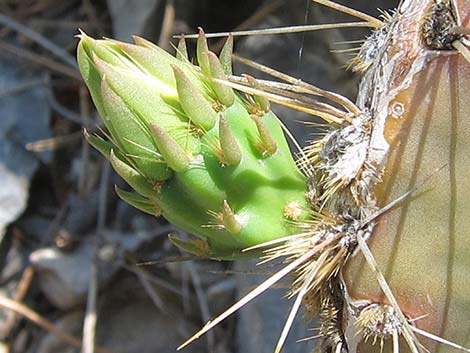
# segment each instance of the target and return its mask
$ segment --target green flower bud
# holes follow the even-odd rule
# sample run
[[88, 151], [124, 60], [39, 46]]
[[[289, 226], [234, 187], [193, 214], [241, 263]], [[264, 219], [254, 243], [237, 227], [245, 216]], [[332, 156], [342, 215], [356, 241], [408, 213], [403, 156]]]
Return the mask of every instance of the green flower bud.
[[[139, 209], [153, 215], [161, 214], [171, 222], [200, 238], [187, 242], [171, 239], [176, 245], [195, 254], [216, 258], [235, 258], [248, 255], [240, 253], [243, 249], [298, 232], [298, 224], [308, 216], [307, 203], [305, 199], [306, 181], [294, 162], [278, 119], [271, 112], [261, 115], [251, 115], [253, 100], [248, 103], [221, 82], [230, 70], [230, 48], [225, 50], [222, 63], [207, 48], [207, 44], [203, 38], [199, 42], [199, 61], [206, 65], [202, 70], [183, 58], [185, 49], [180, 49], [179, 58], [173, 57], [153, 44], [141, 38], [135, 37], [135, 45], [111, 40], [95, 40], [82, 33], [77, 53], [80, 70], [108, 132], [107, 138], [86, 134], [87, 140], [105, 156], [109, 158], [114, 169], [138, 194], [116, 189], [119, 197]], [[298, 205], [299, 211], [294, 220], [287, 211], [293, 205]]]

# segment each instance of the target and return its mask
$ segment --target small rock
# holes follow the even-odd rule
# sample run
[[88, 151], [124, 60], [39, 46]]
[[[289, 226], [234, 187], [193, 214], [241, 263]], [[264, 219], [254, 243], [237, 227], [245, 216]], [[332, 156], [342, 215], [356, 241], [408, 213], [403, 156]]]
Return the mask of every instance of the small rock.
[[[57, 248], [49, 247], [36, 250], [30, 256], [30, 261], [38, 273], [39, 285], [44, 294], [53, 305], [64, 310], [83, 302], [86, 298], [91, 270], [91, 264], [95, 256], [95, 250], [92, 240], [88, 238], [83, 240], [72, 252], [63, 252]], [[98, 272], [99, 276], [98, 281], [100, 287], [104, 286], [120, 267], [120, 262], [124, 253], [134, 251], [146, 242], [152, 239], [155, 233], [135, 234], [112, 232], [108, 232], [102, 237], [108, 241], [102, 245], [97, 253]]]
[[[155, 289], [156, 293], [164, 300], [166, 313], [162, 313], [154, 306], [147, 293], [133, 275], [123, 275], [117, 281], [106, 288], [98, 297], [98, 305], [96, 335], [96, 347], [106, 348], [113, 352], [120, 353], [135, 353], [176, 352], [177, 347], [199, 327], [182, 314], [178, 298], [173, 295], [169, 295], [163, 290]], [[54, 323], [64, 331], [79, 338], [82, 334], [83, 320], [84, 314], [82, 310], [76, 310], [65, 315]], [[41, 353], [71, 352], [77, 351], [48, 332], [38, 344], [38, 349], [34, 352]], [[203, 339], [195, 342], [185, 349], [185, 353], [207, 352]]]
[[[143, 353], [166, 352], [175, 352], [177, 347], [181, 344], [199, 327], [183, 315], [178, 298], [155, 288], [157, 294], [164, 300], [166, 313], [160, 312], [154, 305], [140, 283], [135, 282], [135, 278], [129, 278], [121, 281], [108, 290], [104, 296], [100, 298], [101, 305], [98, 319], [99, 321], [97, 332], [97, 343], [102, 346], [116, 349], [120, 352], [136, 352]], [[205, 340], [201, 339], [184, 349], [186, 353], [205, 352]]]
[[90, 265], [93, 258], [94, 250], [92, 244], [83, 243], [71, 253], [64, 253], [56, 248], [44, 248], [34, 251], [30, 256], [30, 260], [32, 264], [38, 272], [39, 286], [44, 294], [52, 304], [59, 308], [64, 310], [72, 307], [80, 303], [85, 299], [88, 288], [90, 272]]
[[4, 233], [6, 226], [17, 218], [25, 210], [29, 194], [29, 182], [38, 165], [38, 157], [47, 162], [51, 158], [51, 153], [46, 153], [35, 155], [25, 150], [26, 143], [50, 137], [49, 124], [50, 109], [47, 99], [47, 90], [45, 85], [31, 84], [45, 78], [36, 74], [32, 74], [28, 71], [14, 63], [1, 59], [0, 64], [0, 110], [2, 114], [0, 121], [0, 179], [2, 183], [0, 190], [0, 236]]

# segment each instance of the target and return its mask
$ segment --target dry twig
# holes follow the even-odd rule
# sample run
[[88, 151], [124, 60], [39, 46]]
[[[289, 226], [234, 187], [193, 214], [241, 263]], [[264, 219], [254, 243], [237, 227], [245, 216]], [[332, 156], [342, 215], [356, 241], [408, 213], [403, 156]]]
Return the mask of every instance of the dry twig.
[[166, 50], [170, 50], [170, 39], [175, 19], [175, 11], [174, 0], [167, 0], [164, 13], [160, 36], [158, 43], [160, 47]]
[[[14, 299], [17, 302], [22, 302], [24, 299], [29, 289], [33, 279], [34, 275], [34, 271], [32, 267], [28, 266], [23, 272], [19, 283], [17, 287], [16, 293]], [[5, 322], [3, 326], [1, 334], [0, 339], [3, 339], [9, 336], [11, 331], [13, 330], [16, 324], [17, 320], [17, 315], [15, 311], [10, 311], [7, 315]]]
[[[286, 0], [276, 0], [274, 1], [269, 1], [264, 5], [256, 11], [248, 18], [236, 27], [235, 26], [234, 31], [240, 31], [255, 27], [259, 23], [267, 17], [270, 14], [277, 10]], [[226, 39], [220, 39], [214, 46], [214, 51], [218, 52], [222, 48], [224, 44]]]
[[[11, 310], [29, 320], [40, 327], [54, 335], [68, 344], [75, 347], [80, 348], [82, 344], [80, 339], [76, 337], [64, 332], [50, 321], [43, 317], [39, 314], [26, 306], [16, 301], [10, 299], [4, 296], [0, 295], [0, 306], [6, 309]], [[97, 353], [118, 353], [115, 351], [107, 348], [101, 347], [97, 347], [96, 350]]]
[[25, 149], [32, 152], [36, 152], [53, 151], [59, 149], [62, 147], [75, 143], [79, 141], [83, 138], [83, 133], [80, 131], [65, 135], [63, 135], [41, 140], [31, 142], [26, 144]]
[[98, 254], [101, 241], [100, 240], [104, 230], [107, 210], [107, 190], [109, 182], [110, 172], [110, 164], [105, 161], [103, 172], [101, 176], [99, 191], [99, 199], [98, 218], [94, 243], [94, 257], [90, 265], [90, 276], [88, 289], [87, 304], [83, 328], [83, 340], [82, 353], [95, 353], [95, 338], [97, 318], [98, 279], [97, 266]]
[[[189, 262], [184, 264], [186, 268], [187, 268], [195, 290], [197, 299], [199, 304], [199, 308], [201, 312], [202, 317], [204, 321], [209, 321], [211, 316], [209, 308], [206, 294], [203, 290], [200, 277], [195, 268], [193, 263]], [[207, 335], [207, 339], [208, 351], [211, 352], [214, 350], [215, 339], [214, 335], [211, 330]]]
[[44, 56], [38, 54], [34, 52], [0, 40], [0, 50], [13, 54], [23, 59], [27, 60], [36, 64], [47, 68], [51, 70], [82, 82], [82, 79], [77, 69], [75, 69]]
[[73, 68], [77, 68], [77, 64], [75, 58], [70, 54], [66, 51], [48, 39], [32, 29], [18, 22], [12, 18], [0, 13], [0, 24], [14, 30], [28, 38], [52, 53], [53, 54], [71, 67]]

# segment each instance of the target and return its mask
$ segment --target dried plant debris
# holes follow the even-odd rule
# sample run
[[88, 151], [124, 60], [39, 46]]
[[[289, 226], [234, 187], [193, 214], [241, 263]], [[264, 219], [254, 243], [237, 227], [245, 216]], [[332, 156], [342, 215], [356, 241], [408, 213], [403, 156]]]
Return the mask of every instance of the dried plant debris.
[[459, 25], [457, 8], [455, 8], [455, 2], [451, 0], [441, 0], [432, 2], [422, 25], [422, 36], [424, 44], [430, 49], [437, 50], [454, 50], [452, 43], [458, 40], [462, 39], [463, 35], [453, 30]]

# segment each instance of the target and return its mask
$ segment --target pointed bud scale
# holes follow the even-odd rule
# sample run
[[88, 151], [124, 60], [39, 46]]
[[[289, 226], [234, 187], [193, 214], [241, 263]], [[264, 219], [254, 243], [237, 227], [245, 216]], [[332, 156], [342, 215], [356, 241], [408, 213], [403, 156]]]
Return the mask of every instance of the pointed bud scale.
[[133, 189], [137, 191], [140, 195], [149, 197], [155, 194], [155, 191], [149, 181], [144, 177], [137, 171], [132, 167], [122, 160], [116, 156], [114, 150], [111, 150], [109, 159], [113, 168]]
[[204, 32], [202, 28], [199, 28], [199, 36], [197, 41], [196, 54], [198, 63], [203, 73], [209, 76], [211, 72], [210, 68], [209, 61], [207, 54], [209, 50], [206, 37]]
[[170, 65], [173, 63], [174, 59], [170, 54], [158, 47], [151, 48], [134, 45], [127, 43], [120, 42], [116, 45], [135, 62], [150, 73], [153, 76], [167, 84], [174, 85], [174, 78], [171, 71]]
[[[135, 168], [143, 175], [151, 180], [164, 180], [169, 176], [167, 167], [162, 161], [156, 153], [150, 153], [154, 145], [146, 127], [144, 122], [130, 110], [123, 100], [111, 89], [106, 80], [102, 80], [101, 89], [105, 111], [105, 120], [109, 121], [108, 125], [112, 125], [112, 128], [115, 134], [115, 141], [119, 148], [126, 151], [129, 155], [133, 156], [138, 155], [144, 157], [135, 159], [129, 158], [133, 160]], [[120, 133], [116, 133], [126, 131], [125, 137]]]
[[176, 52], [176, 58], [184, 62], [189, 62], [189, 57], [187, 49], [186, 41], [184, 35], [181, 35], [181, 37], [179, 39]]
[[240, 232], [242, 228], [242, 226], [238, 220], [237, 219], [235, 214], [231, 208], [227, 200], [224, 200], [223, 206], [222, 219], [223, 225], [225, 229], [229, 232], [233, 234], [236, 234]]
[[161, 216], [161, 208], [157, 204], [142, 196], [129, 192], [123, 190], [116, 186], [115, 187], [115, 191], [118, 196], [124, 201], [134, 207], [144, 212], [153, 216]]
[[[199, 141], [196, 137], [187, 134], [188, 126], [187, 120], [185, 116], [176, 112], [173, 105], [170, 105], [169, 101], [177, 102], [178, 94], [175, 86], [159, 80], [152, 76], [142, 72], [138, 67], [134, 70], [117, 67], [108, 64], [95, 56], [94, 61], [96, 68], [102, 76], [104, 75], [107, 83], [112, 89], [133, 113], [134, 118], [138, 118], [142, 123], [143, 128], [147, 130], [147, 136], [144, 140], [151, 140], [150, 133], [148, 126], [152, 121], [168, 131], [171, 129], [173, 136], [180, 144], [184, 144], [194, 153], [198, 153], [200, 148]], [[123, 132], [111, 131], [111, 134], [117, 139], [123, 139], [119, 136], [124, 136], [129, 140], [129, 136], [123, 124]], [[105, 122], [114, 120], [112, 114], [109, 118], [106, 114], [101, 116]], [[132, 141], [136, 143], [140, 144], [138, 139]], [[176, 59], [173, 60], [178, 63]]]
[[202, 257], [209, 257], [210, 251], [209, 245], [206, 240], [197, 239], [193, 239], [185, 241], [179, 239], [173, 234], [169, 234], [168, 237], [171, 242], [176, 246], [184, 251], [197, 256]]
[[[228, 107], [232, 105], [235, 99], [235, 95], [232, 88], [222, 83], [218, 82], [212, 81], [211, 85], [219, 100], [223, 104]], [[226, 75], [219, 60], [216, 55], [212, 52], [207, 52], [210, 67], [211, 77], [216, 79], [223, 80], [227, 80]]]
[[230, 33], [221, 51], [219, 56], [220, 62], [226, 75], [232, 75], [232, 65], [233, 43], [233, 37]]
[[251, 115], [251, 117], [255, 122], [258, 130], [260, 142], [257, 146], [258, 150], [259, 150], [263, 157], [268, 157], [274, 154], [277, 150], [277, 144], [274, 138], [266, 125], [258, 115]]
[[254, 96], [254, 98], [256, 102], [263, 112], [267, 113], [268, 112], [272, 109], [270, 109], [270, 104], [269, 100], [264, 97], [260, 96]]
[[177, 172], [182, 172], [186, 171], [190, 162], [186, 152], [172, 137], [156, 124], [151, 123], [150, 125], [154, 139], [160, 153], [170, 168]]
[[[152, 50], [153, 50], [158, 57], [156, 60], [163, 60], [169, 65], [179, 63], [178, 59], [172, 56], [164, 50], [155, 44], [141, 37], [134, 35], [132, 37], [134, 41], [135, 45]], [[192, 71], [185, 66], [182, 66], [182, 69], [187, 73]], [[192, 82], [197, 85], [199, 82], [197, 79]], [[167, 72], [172, 76], [172, 74], [171, 70]], [[197, 87], [202, 88], [202, 85]], [[174, 83], [172, 77], [172, 84]], [[168, 67], [165, 69], [168, 70]], [[189, 62], [189, 57], [188, 60]]]
[[126, 67], [125, 60], [116, 53], [115, 48], [115, 42], [113, 41], [107, 42], [103, 40], [96, 40], [83, 33], [79, 36], [81, 36], [81, 43], [85, 52], [89, 58], [93, 58], [93, 56], [96, 56], [110, 64], [117, 66]]
[[131, 37], [132, 38], [135, 44], [139, 46], [151, 49], [155, 48], [162, 49], [158, 47], [158, 46], [151, 42], [139, 36], [135, 35]]
[[100, 116], [103, 116], [104, 110], [102, 100], [100, 93], [100, 87], [101, 79], [100, 75], [93, 62], [91, 57], [89, 55], [89, 48], [86, 40], [87, 36], [82, 36], [78, 46], [77, 51], [77, 60], [79, 67], [80, 72], [91, 94], [93, 102]]
[[116, 147], [113, 144], [105, 140], [99, 136], [98, 135], [90, 134], [89, 133], [85, 128], [83, 131], [84, 136], [88, 143], [101, 153], [104, 157], [109, 158], [111, 150]]
[[240, 162], [242, 157], [242, 153], [234, 135], [225, 116], [221, 114], [219, 122], [219, 140], [222, 152], [222, 163], [231, 166], [237, 166]]
[[[149, 71], [167, 83], [171, 84], [173, 86], [175, 85], [173, 73], [170, 67], [173, 64], [180, 64], [179, 60], [175, 58], [165, 51], [153, 43], [137, 36], [132, 36], [136, 46], [148, 49], [154, 54], [150, 57], [146, 58], [139, 57], [143, 60], [138, 63], [148, 68], [154, 68]], [[186, 65], [179, 66], [186, 74], [195, 86], [202, 91], [204, 91], [204, 86], [196, 76], [191, 68]], [[187, 59], [185, 62], [189, 63], [189, 58], [186, 52]], [[135, 45], [124, 43], [131, 47]], [[132, 59], [135, 58], [131, 55]]]
[[212, 109], [211, 105], [207, 100], [193, 85], [181, 68], [173, 64], [172, 66], [175, 77], [178, 94], [182, 108], [194, 125], [207, 131], [211, 129], [215, 124], [217, 117], [217, 113]]
[[[269, 100], [264, 97], [256, 95], [253, 98], [261, 110], [265, 112], [266, 113], [270, 111], [270, 104]], [[250, 85], [254, 88], [258, 89], [259, 88], [259, 84], [257, 80], [253, 77], [249, 75], [243, 75], [247, 80]]]

